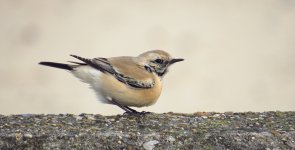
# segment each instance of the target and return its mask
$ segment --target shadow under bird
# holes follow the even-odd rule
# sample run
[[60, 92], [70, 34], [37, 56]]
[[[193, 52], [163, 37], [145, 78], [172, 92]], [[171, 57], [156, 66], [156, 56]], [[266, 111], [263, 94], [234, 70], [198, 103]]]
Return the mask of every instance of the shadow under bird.
[[184, 59], [173, 59], [170, 54], [162, 50], [152, 50], [141, 54], [136, 57], [129, 56], [125, 56], [106, 58], [99, 57], [97, 58], [89, 59], [74, 55], [69, 55], [83, 62], [78, 62], [70, 61], [71, 64], [58, 63], [54, 62], [41, 62], [38, 64], [62, 69], [70, 71], [71, 73], [82, 81], [89, 84], [91, 88], [95, 91], [100, 101], [104, 103], [116, 105], [118, 106], [128, 113], [146, 113], [144, 112], [139, 112], [129, 107], [140, 107], [149, 106], [155, 103], [161, 94], [162, 86], [162, 78], [168, 71], [169, 66]]

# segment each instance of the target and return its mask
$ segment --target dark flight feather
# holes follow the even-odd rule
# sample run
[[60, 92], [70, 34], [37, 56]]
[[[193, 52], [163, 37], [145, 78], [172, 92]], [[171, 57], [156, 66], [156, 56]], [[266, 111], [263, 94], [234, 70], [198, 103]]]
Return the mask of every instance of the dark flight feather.
[[61, 69], [69, 70], [72, 71], [73, 69], [70, 65], [61, 63], [49, 62], [40, 62], [39, 64], [41, 65], [53, 67]]

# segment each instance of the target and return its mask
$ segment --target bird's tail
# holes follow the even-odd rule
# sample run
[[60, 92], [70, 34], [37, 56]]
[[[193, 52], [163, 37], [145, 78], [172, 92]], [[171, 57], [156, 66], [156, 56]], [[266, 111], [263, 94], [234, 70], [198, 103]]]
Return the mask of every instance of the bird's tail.
[[74, 69], [73, 68], [71, 65], [67, 64], [52, 62], [40, 62], [39, 64], [41, 65], [53, 67], [61, 69], [70, 70], [70, 71]]

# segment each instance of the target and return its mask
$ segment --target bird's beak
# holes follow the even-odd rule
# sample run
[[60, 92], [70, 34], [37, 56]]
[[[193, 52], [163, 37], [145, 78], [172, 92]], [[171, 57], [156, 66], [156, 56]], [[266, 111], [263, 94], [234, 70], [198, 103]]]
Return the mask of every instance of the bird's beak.
[[178, 62], [185, 60], [181, 58], [177, 59], [172, 59], [169, 64], [170, 64], [170, 65], [175, 63]]

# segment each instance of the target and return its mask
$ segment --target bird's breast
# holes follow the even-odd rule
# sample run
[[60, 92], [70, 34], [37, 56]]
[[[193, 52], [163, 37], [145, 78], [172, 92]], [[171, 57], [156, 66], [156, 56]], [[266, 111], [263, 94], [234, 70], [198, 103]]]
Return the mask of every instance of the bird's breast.
[[155, 103], [159, 97], [161, 93], [162, 88], [162, 84], [160, 78], [159, 78], [155, 75], [151, 78], [155, 81], [155, 85], [151, 88], [135, 88], [127, 85], [121, 82], [116, 79], [111, 75], [107, 74], [105, 74], [101, 76], [101, 92], [105, 97], [109, 97], [113, 99], [120, 104], [124, 106], [133, 106], [138, 107], [149, 106]]

